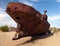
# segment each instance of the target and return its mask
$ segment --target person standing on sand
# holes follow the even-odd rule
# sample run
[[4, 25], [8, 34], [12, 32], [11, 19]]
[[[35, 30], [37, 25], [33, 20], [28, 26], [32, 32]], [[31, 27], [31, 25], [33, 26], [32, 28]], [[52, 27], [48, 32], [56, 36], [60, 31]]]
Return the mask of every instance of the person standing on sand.
[[16, 40], [22, 37], [20, 36], [24, 36], [22, 35], [24, 34], [22, 30], [22, 26], [19, 24], [17, 24], [17, 27], [16, 32], [13, 38], [13, 40]]

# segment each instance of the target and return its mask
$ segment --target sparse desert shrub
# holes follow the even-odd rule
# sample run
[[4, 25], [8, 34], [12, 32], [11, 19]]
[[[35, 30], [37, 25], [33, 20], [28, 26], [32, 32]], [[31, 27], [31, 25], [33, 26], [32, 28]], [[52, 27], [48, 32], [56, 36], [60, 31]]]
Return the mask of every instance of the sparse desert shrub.
[[52, 27], [50, 27], [50, 30], [54, 32], [56, 32], [60, 31], [60, 28]]
[[9, 30], [8, 26], [6, 24], [5, 26], [1, 26], [0, 29], [1, 30], [4, 32], [8, 32]]

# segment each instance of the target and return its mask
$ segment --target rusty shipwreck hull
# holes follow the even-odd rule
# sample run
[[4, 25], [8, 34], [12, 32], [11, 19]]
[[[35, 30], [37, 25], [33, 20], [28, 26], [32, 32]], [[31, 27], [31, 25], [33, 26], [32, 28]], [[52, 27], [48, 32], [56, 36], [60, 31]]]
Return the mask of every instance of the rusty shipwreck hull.
[[[24, 36], [33, 35], [39, 34], [43, 34], [49, 31], [50, 24], [49, 24], [47, 20], [45, 20], [46, 18], [46, 14], [43, 15], [36, 10], [30, 6], [17, 2], [10, 2], [7, 7], [6, 11], [9, 15], [18, 25], [18, 26], [17, 26], [19, 30], [21, 29], [24, 33], [23, 37]], [[45, 19], [44, 20], [44, 18], [45, 18]], [[21, 26], [19, 26], [19, 25], [20, 25]]]

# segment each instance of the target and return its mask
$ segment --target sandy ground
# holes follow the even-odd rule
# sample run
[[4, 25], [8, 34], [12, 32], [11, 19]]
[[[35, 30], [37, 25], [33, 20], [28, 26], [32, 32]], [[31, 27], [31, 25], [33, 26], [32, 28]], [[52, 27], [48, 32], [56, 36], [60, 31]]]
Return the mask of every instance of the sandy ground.
[[0, 46], [60, 46], [60, 32], [54, 33], [55, 34], [44, 35], [40, 36], [39, 34], [39, 36], [35, 36], [31, 37], [31, 36], [21, 38], [21, 39], [16, 40], [12, 40], [13, 34], [14, 36], [15, 32], [7, 32], [3, 33], [5, 32], [0, 32]]

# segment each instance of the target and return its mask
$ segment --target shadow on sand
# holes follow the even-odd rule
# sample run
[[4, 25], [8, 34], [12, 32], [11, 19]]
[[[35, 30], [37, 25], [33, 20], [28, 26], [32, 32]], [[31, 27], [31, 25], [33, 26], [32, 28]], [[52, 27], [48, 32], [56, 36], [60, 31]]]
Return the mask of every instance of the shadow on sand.
[[18, 44], [17, 46], [25, 44], [30, 42], [34, 43], [35, 40], [47, 38], [53, 35], [55, 33], [51, 33], [51, 34], [39, 35], [31, 36], [32, 38], [28, 41], [24, 42], [26, 43]]

